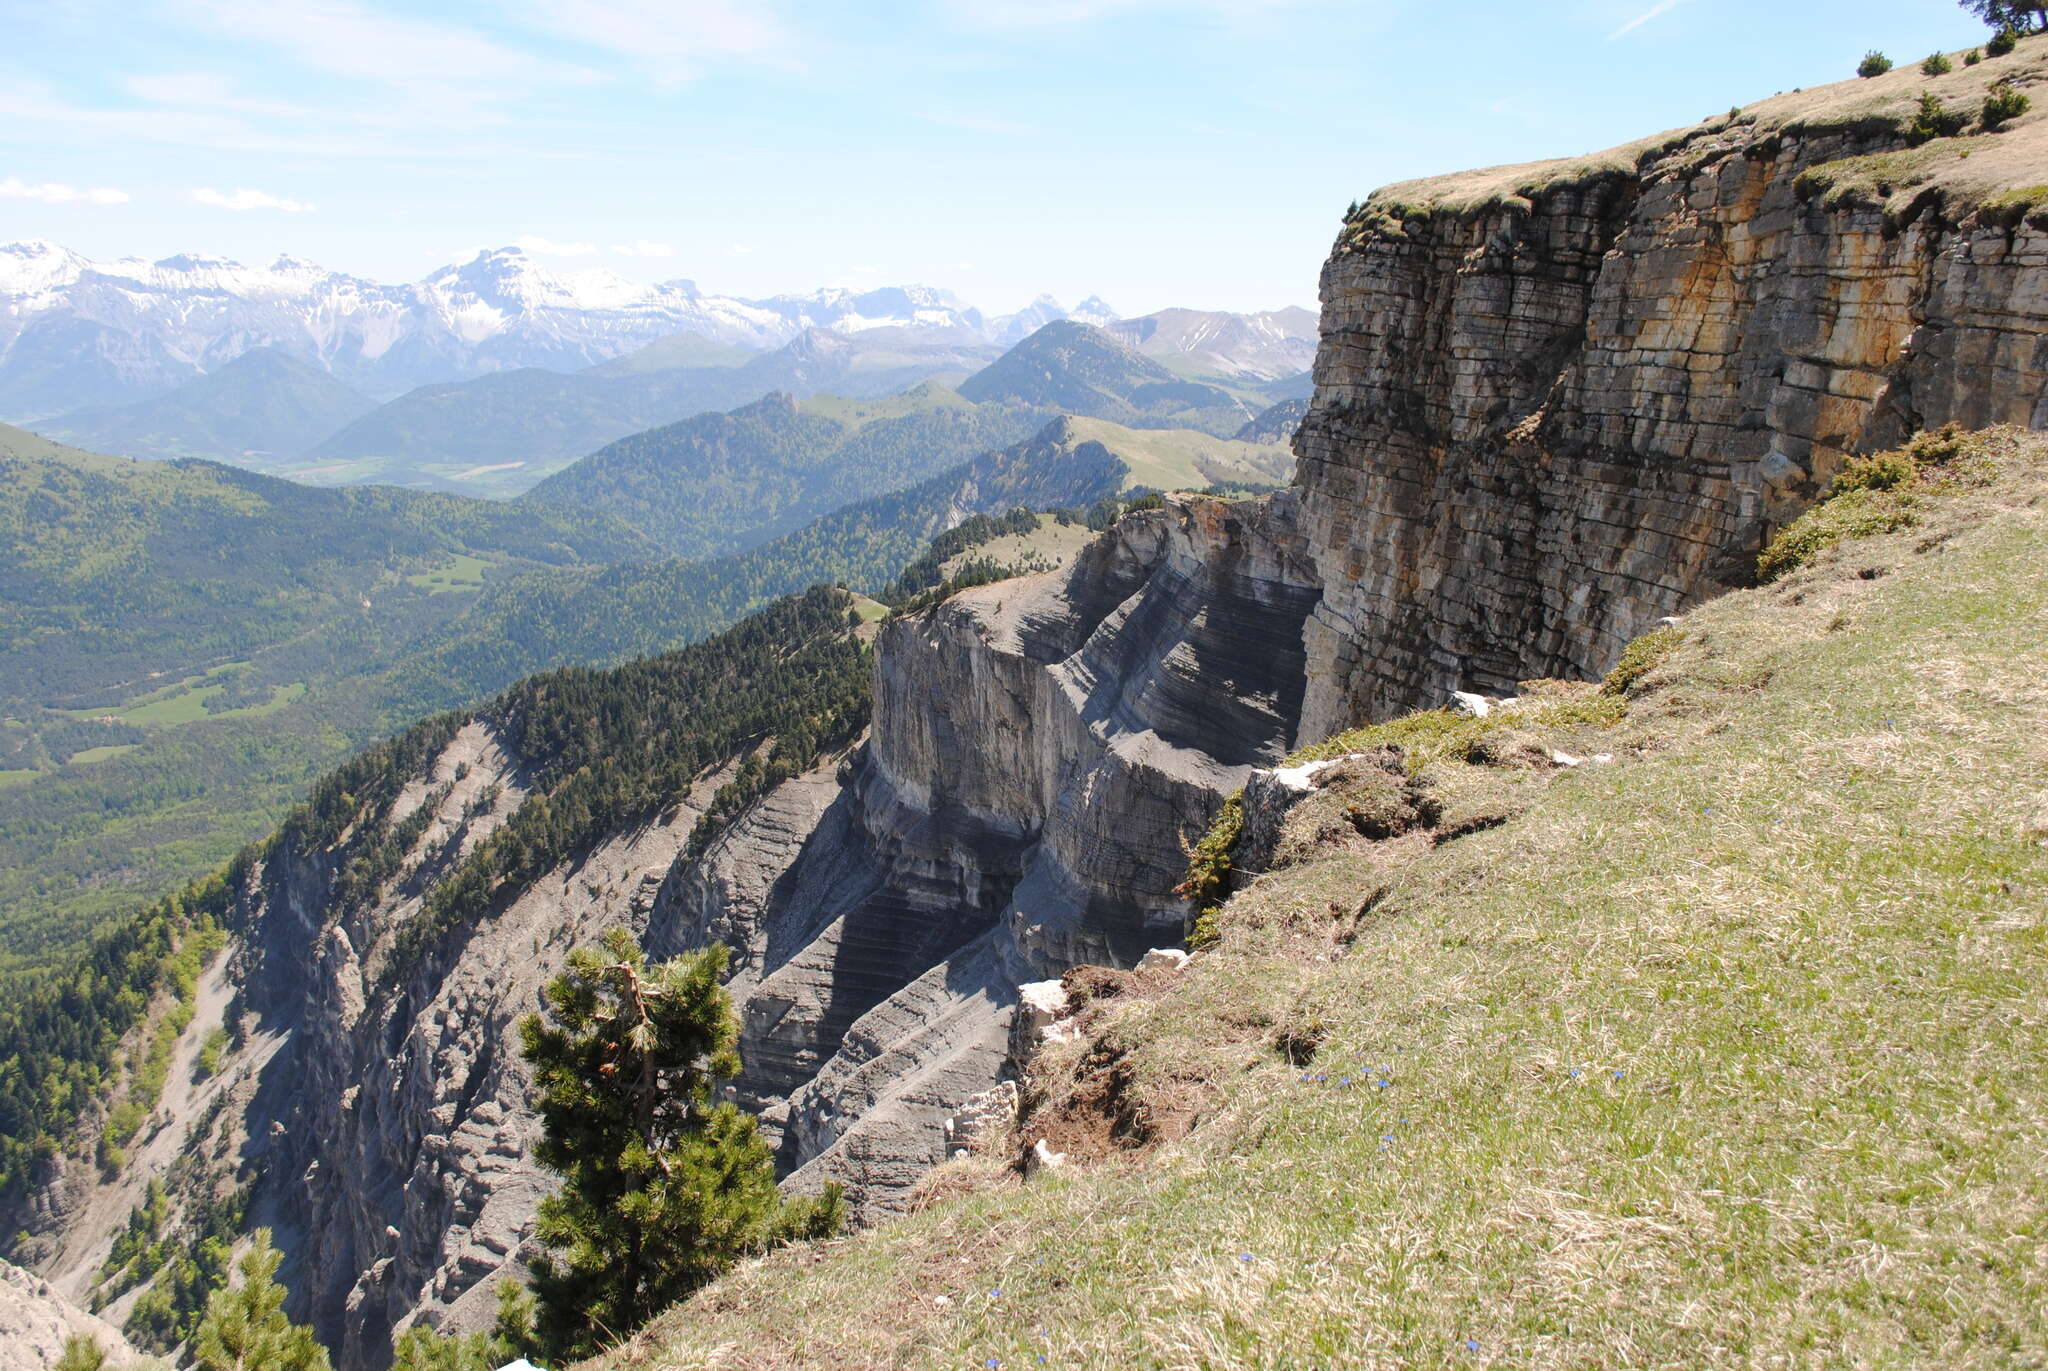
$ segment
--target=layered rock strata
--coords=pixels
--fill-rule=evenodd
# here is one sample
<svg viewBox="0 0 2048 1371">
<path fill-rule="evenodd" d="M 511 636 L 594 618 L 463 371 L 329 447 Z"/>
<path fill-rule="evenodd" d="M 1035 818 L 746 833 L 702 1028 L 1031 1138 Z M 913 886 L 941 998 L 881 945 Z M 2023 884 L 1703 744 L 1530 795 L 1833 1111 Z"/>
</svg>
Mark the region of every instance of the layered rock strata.
<svg viewBox="0 0 2048 1371">
<path fill-rule="evenodd" d="M 664 952 L 721 939 L 738 950 L 732 987 L 743 1017 L 741 1101 L 760 1110 L 798 1189 L 838 1180 L 862 1214 L 886 1212 L 944 1152 L 945 1120 L 1004 1070 L 1018 986 L 1088 960 L 1127 964 L 1153 945 L 1179 941 L 1186 908 L 1172 892 L 1185 866 L 1184 844 L 1206 829 L 1222 796 L 1286 749 L 1302 688 L 1301 624 L 1318 594 L 1289 496 L 1270 502 L 1181 501 L 1124 519 L 1068 568 L 965 592 L 927 612 L 890 623 L 881 636 L 873 735 L 830 793 L 814 778 L 781 787 L 664 889 L 649 940 Z"/>
<path fill-rule="evenodd" d="M 1767 533 L 1810 500 L 1852 454 L 1894 444 L 1920 426 L 2047 423 L 2048 233 L 2029 220 L 2010 227 L 1974 210 L 1954 222 L 1932 203 L 1907 220 L 1870 199 L 1824 195 L 1809 171 L 1898 146 L 1899 134 L 1870 120 L 1797 130 L 1724 123 L 1581 168 L 1543 165 L 1389 188 L 1354 213 L 1326 266 L 1314 402 L 1296 441 L 1306 531 L 1327 591 L 1311 622 L 1304 738 L 1437 701 L 1458 688 L 1507 693 L 1525 676 L 1595 676 L 1654 621 L 1742 578 Z"/>
</svg>

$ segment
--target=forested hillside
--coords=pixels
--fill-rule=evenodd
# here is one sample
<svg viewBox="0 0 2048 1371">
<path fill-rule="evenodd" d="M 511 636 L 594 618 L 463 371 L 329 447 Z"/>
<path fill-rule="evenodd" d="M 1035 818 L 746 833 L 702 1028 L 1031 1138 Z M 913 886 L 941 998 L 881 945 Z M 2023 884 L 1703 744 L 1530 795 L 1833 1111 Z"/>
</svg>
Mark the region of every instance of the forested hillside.
<svg viewBox="0 0 2048 1371">
<path fill-rule="evenodd" d="M 1045 411 L 1004 404 L 973 405 L 943 387 L 925 384 L 873 415 L 843 401 L 802 402 L 780 392 L 729 414 L 706 414 L 620 440 L 548 478 L 523 497 L 525 504 L 610 514 L 677 556 L 701 558 L 736 552 L 779 536 L 841 505 L 910 486 L 969 458 L 1017 442 L 1046 422 Z"/>
<path fill-rule="evenodd" d="M 15 651 L 0 745 L 0 972 L 66 954 L 80 932 L 184 881 L 263 833 L 324 764 L 413 719 L 485 698 L 531 672 L 566 663 L 601 664 L 668 650 L 718 631 L 752 609 L 820 582 L 872 589 L 888 585 L 936 533 L 972 514 L 1086 505 L 1133 488 L 1284 479 L 1292 460 L 1286 449 L 1091 422 L 1085 431 L 1063 423 L 893 492 L 855 501 L 745 551 L 707 561 L 648 557 L 648 540 L 580 502 L 496 504 L 375 487 L 317 491 L 205 463 L 152 464 L 66 451 L 12 430 L 15 457 L 0 475 L 30 494 L 0 518 L 19 548 L 0 573 L 19 584 L 17 641 L 48 641 L 54 670 L 28 672 L 29 655 Z M 1027 411 L 970 405 L 935 387 L 883 401 L 768 402 L 773 416 L 708 416 L 696 427 L 764 443 L 776 433 L 828 435 L 816 450 L 790 441 L 781 489 L 811 508 L 829 495 L 893 481 L 892 472 L 1030 421 Z M 685 521 L 694 479 L 674 477 L 665 508 Z M 720 507 L 742 528 L 749 502 L 727 498 Z M 706 491 L 731 490 L 708 461 Z"/>
<path fill-rule="evenodd" d="M 215 863 L 265 828 L 316 768 L 398 722 L 353 683 L 391 669 L 419 642 L 461 616 L 488 582 L 538 569 L 614 563 L 652 554 L 652 546 L 618 522 L 576 511 L 532 509 L 376 487 L 321 491 L 211 463 L 134 461 L 71 450 L 14 429 L 0 427 L 0 968 L 69 948 L 80 929 Z"/>
<path fill-rule="evenodd" d="M 458 923 L 483 918 L 540 874 L 595 840 L 665 806 L 699 772 L 768 739 L 774 747 L 740 767 L 718 796 L 707 825 L 733 812 L 764 785 L 810 766 L 822 750 L 845 745 L 864 724 L 868 710 L 869 652 L 849 593 L 820 588 L 775 604 L 708 642 L 608 671 L 570 668 L 529 678 L 477 710 L 435 716 L 358 755 L 323 778 L 270 839 L 242 850 L 226 866 L 93 939 L 73 973 L 45 978 L 0 1009 L 0 1189 L 14 1196 L 38 1166 L 70 1147 L 72 1127 L 107 1085 L 125 1105 L 108 1121 L 107 1147 L 118 1148 L 140 1126 L 164 1080 L 147 1055 L 124 1059 L 119 1044 L 162 993 L 185 1002 L 223 927 L 232 927 L 235 896 L 248 872 L 280 846 L 305 854 L 335 844 L 348 829 L 380 824 L 420 763 L 470 717 L 486 717 L 522 760 L 528 797 L 505 825 L 451 872 L 409 930 L 399 957 L 412 957 Z M 404 849 L 375 847 L 341 875 L 336 897 L 342 904 L 391 875 L 383 864 Z"/>
</svg>

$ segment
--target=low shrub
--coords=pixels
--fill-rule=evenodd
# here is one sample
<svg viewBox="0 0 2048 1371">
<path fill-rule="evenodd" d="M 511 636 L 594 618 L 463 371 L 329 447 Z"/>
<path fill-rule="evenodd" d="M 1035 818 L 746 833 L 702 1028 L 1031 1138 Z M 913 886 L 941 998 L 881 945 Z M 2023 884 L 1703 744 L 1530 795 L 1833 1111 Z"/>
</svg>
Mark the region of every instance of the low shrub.
<svg viewBox="0 0 2048 1371">
<path fill-rule="evenodd" d="M 2014 51 L 2018 44 L 2019 32 L 2009 25 L 1999 29 L 1987 43 L 1986 52 L 1989 57 L 2001 57 Z"/>
<path fill-rule="evenodd" d="M 1906 131 L 1908 145 L 1916 146 L 1937 138 L 1954 137 L 1968 125 L 1968 114 L 1950 109 L 1943 102 L 1929 91 L 1919 96 L 1919 106 Z"/>
<path fill-rule="evenodd" d="M 2027 112 L 2031 106 L 2031 99 L 2013 87 L 2009 81 L 2002 80 L 1993 84 L 1982 106 L 1982 119 L 1987 128 L 1995 129 Z"/>
<path fill-rule="evenodd" d="M 1921 65 L 1922 72 L 1929 77 L 1937 77 L 1951 73 L 1955 69 L 1952 60 L 1942 53 L 1936 52 L 1928 57 Z"/>
<path fill-rule="evenodd" d="M 1883 75 L 1893 68 L 1893 62 L 1880 51 L 1873 49 L 1866 53 L 1857 68 L 1857 76 L 1867 79 Z"/>
<path fill-rule="evenodd" d="M 1973 49 L 1964 55 L 1964 62 L 1966 66 L 1974 66 L 1980 64 L 1983 59 L 1983 55 L 1980 50 Z"/>
</svg>

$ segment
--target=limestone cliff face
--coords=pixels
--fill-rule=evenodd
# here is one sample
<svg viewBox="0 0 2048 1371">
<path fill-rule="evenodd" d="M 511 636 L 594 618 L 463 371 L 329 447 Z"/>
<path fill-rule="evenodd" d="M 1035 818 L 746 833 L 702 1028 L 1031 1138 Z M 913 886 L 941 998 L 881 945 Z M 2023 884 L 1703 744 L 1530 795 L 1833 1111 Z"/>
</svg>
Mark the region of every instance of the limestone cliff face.
<svg viewBox="0 0 2048 1371">
<path fill-rule="evenodd" d="M 1317 594 L 1290 499 L 1234 505 L 1200 499 L 1125 518 L 1066 569 L 973 590 L 883 630 L 872 738 L 828 789 L 822 778 L 801 778 L 780 788 L 663 891 L 649 940 L 666 952 L 720 938 L 739 950 L 732 987 L 743 1017 L 741 1099 L 761 1111 L 798 1188 L 839 1180 L 863 1214 L 889 1210 L 942 1154 L 944 1119 L 1003 1070 L 1016 986 L 1088 961 L 1123 963 L 1182 936 L 1183 904 L 1172 892 L 1186 863 L 1182 843 L 1206 829 L 1223 795 L 1285 751 L 1302 689 L 1301 625 Z"/>
<path fill-rule="evenodd" d="M 1870 197 L 1832 196 L 1810 171 L 1900 146 L 1882 125 L 1770 127 L 1768 121 L 1707 127 L 1582 168 L 1539 166 L 1388 189 L 1353 215 L 1326 266 L 1315 396 L 1296 443 L 1305 523 L 1326 592 L 1307 633 L 1310 684 L 1300 731 L 1305 738 L 1441 699 L 1451 689 L 1508 691 L 1523 677 L 1596 675 L 1653 622 L 1739 578 L 1770 529 L 1808 502 L 1851 454 L 1892 445 L 1920 426 L 2047 423 L 2048 233 L 2030 222 L 2010 227 L 1924 199 L 1905 214 Z"/>
</svg>

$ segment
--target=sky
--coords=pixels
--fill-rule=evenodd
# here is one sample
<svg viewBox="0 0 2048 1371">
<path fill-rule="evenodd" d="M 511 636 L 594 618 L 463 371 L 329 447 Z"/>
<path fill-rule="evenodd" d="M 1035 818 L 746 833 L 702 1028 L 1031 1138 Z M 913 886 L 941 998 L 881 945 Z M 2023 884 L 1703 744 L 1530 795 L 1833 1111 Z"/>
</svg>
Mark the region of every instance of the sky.
<svg viewBox="0 0 2048 1371">
<path fill-rule="evenodd" d="M 1384 183 L 1481 165 L 1580 155 L 1784 90 L 1844 79 L 1872 46 L 1903 61 L 1980 42 L 1985 30 L 1950 0 L 1559 0 L 1536 4 L 1395 0 L 736 0 L 0 0 L 0 241 L 40 237 L 99 258 L 202 252 L 259 264 L 284 253 L 380 281 L 413 280 L 484 247 L 518 243 L 553 269 L 604 268 L 644 282 L 688 277 L 705 290 L 745 296 L 915 282 L 947 287 L 992 313 L 1049 292 L 1070 306 L 1095 293 L 1127 315 L 1175 305 L 1240 311 L 1315 304 L 1317 274 L 1347 204 Z"/>
</svg>

